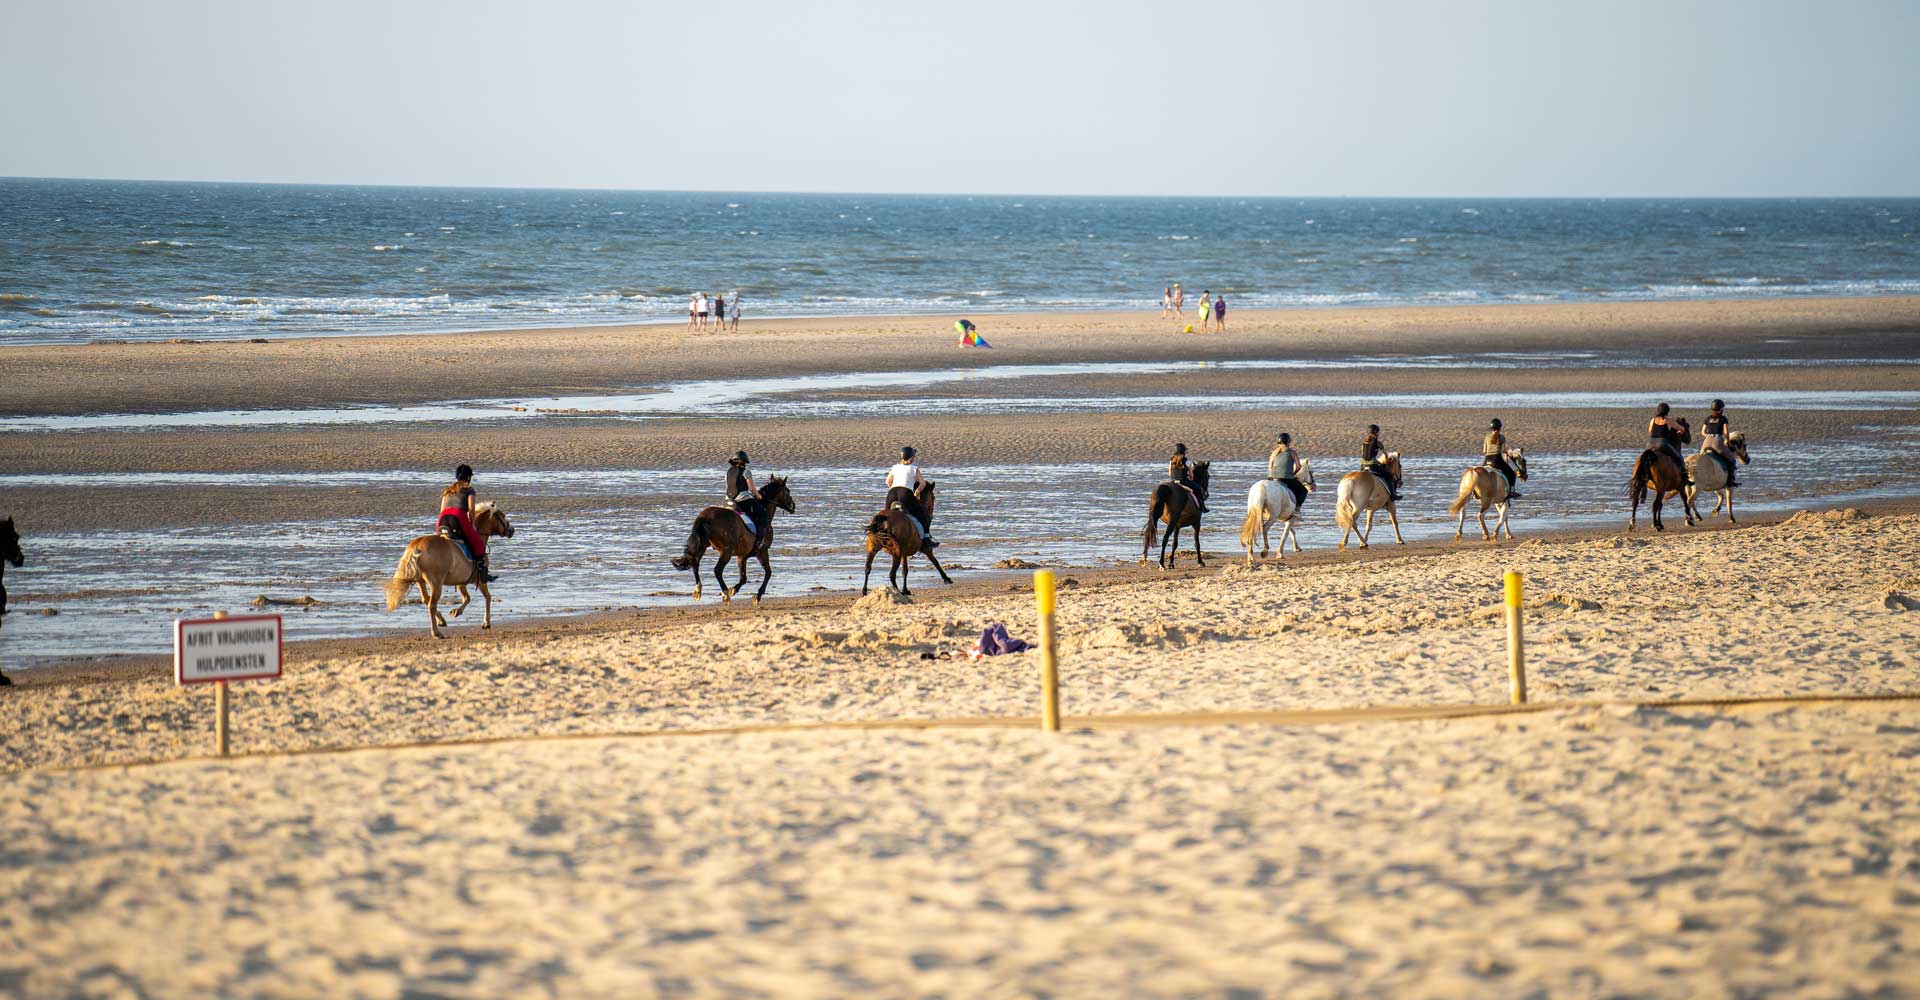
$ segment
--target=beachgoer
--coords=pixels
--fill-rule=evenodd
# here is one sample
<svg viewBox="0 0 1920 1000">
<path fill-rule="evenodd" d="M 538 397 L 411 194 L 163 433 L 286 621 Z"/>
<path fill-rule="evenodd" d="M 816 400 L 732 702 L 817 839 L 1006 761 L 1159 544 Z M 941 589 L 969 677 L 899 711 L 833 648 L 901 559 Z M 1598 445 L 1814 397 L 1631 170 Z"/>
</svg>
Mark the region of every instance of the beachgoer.
<svg viewBox="0 0 1920 1000">
<path fill-rule="evenodd" d="M 710 303 L 705 293 L 701 292 L 696 295 L 695 303 L 697 316 L 697 328 L 703 329 L 706 327 L 710 311 Z"/>
<path fill-rule="evenodd" d="M 917 491 L 925 481 L 916 462 L 917 451 L 909 445 L 900 449 L 900 461 L 889 469 L 886 479 L 888 490 L 886 501 L 888 508 L 897 507 L 916 521 L 921 528 L 923 549 L 932 549 L 939 544 L 931 534 L 929 518 L 918 498 Z"/>
<path fill-rule="evenodd" d="M 1173 290 L 1171 285 L 1165 287 L 1162 299 L 1162 318 L 1170 318 L 1173 314 Z"/>
<path fill-rule="evenodd" d="M 1282 432 L 1278 437 L 1276 445 L 1270 456 L 1267 468 L 1267 478 L 1279 481 L 1294 494 L 1296 509 L 1303 504 L 1306 493 L 1305 485 L 1299 481 L 1298 475 L 1300 459 L 1292 447 L 1290 433 Z"/>
<path fill-rule="evenodd" d="M 1169 459 L 1169 481 L 1185 489 L 1199 512 L 1203 514 L 1208 512 L 1208 508 L 1192 486 L 1191 471 L 1187 461 L 1187 447 L 1182 443 L 1176 443 L 1173 456 Z"/>
<path fill-rule="evenodd" d="M 1173 301 L 1175 318 L 1184 318 L 1184 312 L 1183 308 L 1184 298 L 1184 291 L 1180 283 L 1176 282 L 1173 286 Z"/>
<path fill-rule="evenodd" d="M 1201 318 L 1200 332 L 1204 332 L 1208 330 L 1212 317 L 1211 295 L 1210 290 L 1205 290 L 1200 301 L 1198 311 Z"/>
<path fill-rule="evenodd" d="M 1492 468 L 1504 476 L 1508 484 L 1508 498 L 1513 499 L 1521 498 L 1521 494 L 1517 490 L 1517 474 L 1505 457 L 1506 448 L 1501 419 L 1495 418 L 1490 421 L 1489 428 L 1483 442 L 1483 457 L 1486 465 Z"/>
<path fill-rule="evenodd" d="M 740 303 L 741 295 L 740 290 L 735 290 L 727 316 L 729 331 L 736 331 L 741 313 L 741 307 Z"/>
<path fill-rule="evenodd" d="M 1702 453 L 1710 453 L 1725 467 L 1727 479 L 1726 486 L 1730 488 L 1738 486 L 1734 473 L 1735 461 L 1727 444 L 1728 422 L 1724 413 L 1724 400 L 1716 399 L 1711 402 L 1711 412 L 1703 422 Z"/>
<path fill-rule="evenodd" d="M 486 538 L 479 533 L 472 522 L 471 515 L 476 506 L 476 493 L 472 485 L 473 470 L 468 464 L 460 464 L 456 470 L 456 481 L 441 492 L 438 529 L 442 531 L 457 531 L 467 544 L 473 560 L 475 572 L 481 580 L 491 583 L 498 578 L 488 568 Z"/>
<path fill-rule="evenodd" d="M 700 310 L 700 298 L 697 293 L 689 298 L 689 313 L 688 328 L 693 329 L 697 328 L 698 321 Z"/>
<path fill-rule="evenodd" d="M 1389 487 L 1390 499 L 1394 502 L 1398 502 L 1402 499 L 1399 493 L 1399 481 L 1391 475 L 1386 465 L 1386 450 L 1380 439 L 1380 430 L 1378 426 L 1370 424 L 1363 439 L 1361 460 L 1363 469 L 1372 473 L 1381 479 Z"/>
<path fill-rule="evenodd" d="M 1226 329 L 1226 320 L 1227 306 L 1224 295 L 1215 299 L 1213 310 L 1214 318 L 1219 329 L 1223 331 Z"/>
</svg>

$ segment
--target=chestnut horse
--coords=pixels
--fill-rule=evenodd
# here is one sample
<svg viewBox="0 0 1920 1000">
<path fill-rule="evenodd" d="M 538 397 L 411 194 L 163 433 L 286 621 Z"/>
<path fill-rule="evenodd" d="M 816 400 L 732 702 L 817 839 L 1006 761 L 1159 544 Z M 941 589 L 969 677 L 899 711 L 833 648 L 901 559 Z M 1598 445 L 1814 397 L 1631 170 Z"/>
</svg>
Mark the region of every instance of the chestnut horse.
<svg viewBox="0 0 1920 1000">
<path fill-rule="evenodd" d="M 1157 524 L 1164 522 L 1169 526 L 1164 538 L 1160 539 L 1161 549 L 1158 564 L 1163 570 L 1173 568 L 1178 546 L 1178 533 L 1181 528 L 1191 526 L 1194 534 L 1194 546 L 1197 565 L 1205 566 L 1199 535 L 1201 513 L 1186 490 L 1179 484 L 1169 481 L 1158 485 L 1152 495 L 1148 520 L 1146 524 L 1140 565 L 1146 565 L 1148 553 L 1156 541 Z M 1190 481 L 1193 492 L 1204 503 L 1209 491 L 1210 464 L 1207 460 L 1193 464 Z M 1169 541 L 1173 551 L 1167 550 Z"/>
<path fill-rule="evenodd" d="M 1661 513 L 1664 499 L 1677 494 L 1681 497 L 1687 524 L 1691 526 L 1700 520 L 1688 488 L 1688 476 L 1682 461 L 1666 450 L 1648 448 L 1637 459 L 1628 487 L 1631 504 L 1629 532 L 1636 528 L 1638 507 L 1652 492 L 1651 517 L 1656 531 L 1665 531 Z M 1674 418 L 1673 422 L 1680 427 L 1677 443 L 1685 443 L 1690 440 L 1690 428 L 1683 418 Z"/>
<path fill-rule="evenodd" d="M 1456 517 L 1456 541 L 1462 540 L 1466 508 L 1470 500 L 1478 500 L 1479 508 L 1477 515 L 1484 540 L 1495 541 L 1504 529 L 1509 540 L 1513 537 L 1508 523 L 1509 497 L 1513 484 L 1509 484 L 1505 476 L 1488 464 L 1484 463 L 1463 472 L 1457 497 L 1447 510 Z M 1506 451 L 1504 456 L 1520 481 L 1527 481 L 1527 468 L 1523 450 L 1517 448 Z M 1497 508 L 1497 520 L 1490 534 L 1484 516 L 1490 507 Z"/>
<path fill-rule="evenodd" d="M 769 552 L 773 537 L 773 515 L 777 509 L 792 513 L 795 509 L 788 479 L 773 475 L 760 490 L 768 524 L 758 525 L 760 536 L 748 530 L 739 511 L 722 506 L 707 506 L 696 517 L 682 555 L 669 561 L 675 569 L 693 571 L 695 601 L 703 598 L 700 563 L 707 549 L 712 547 L 718 556 L 712 572 L 726 604 L 746 583 L 746 559 L 756 557 L 763 570 L 763 579 L 752 601 L 757 606 L 766 591 L 771 578 Z M 730 558 L 738 561 L 739 579 L 730 590 L 724 580 L 724 566 Z"/>
<path fill-rule="evenodd" d="M 867 594 L 873 561 L 877 553 L 884 550 L 894 559 L 888 575 L 889 585 L 903 595 L 910 595 L 907 578 L 911 557 L 916 554 L 926 555 L 944 583 L 953 583 L 933 552 L 921 547 L 923 535 L 919 524 L 896 504 L 890 504 L 888 508 L 873 515 L 866 529 L 866 563 L 861 594 Z M 914 495 L 930 523 L 934 510 L 935 482 L 925 480 Z"/>
<path fill-rule="evenodd" d="M 4 585 L 4 567 L 7 563 L 17 568 L 24 564 L 24 556 L 19 544 L 20 538 L 12 518 L 9 517 L 0 522 L 0 621 L 3 621 L 6 610 L 6 593 Z M 13 682 L 0 672 L 0 686 L 10 686 Z"/>
<path fill-rule="evenodd" d="M 1349 535 L 1358 534 L 1358 547 L 1367 549 L 1375 512 L 1382 509 L 1388 512 L 1397 543 L 1405 544 L 1397 522 L 1397 508 L 1386 482 L 1373 472 L 1363 469 L 1343 475 L 1338 488 L 1335 508 L 1336 524 L 1343 530 L 1337 549 L 1344 550 Z M 1384 468 L 1394 479 L 1404 481 L 1399 452 L 1388 452 L 1384 460 Z M 1358 514 L 1363 511 L 1367 514 L 1364 530 L 1358 527 Z"/>
<path fill-rule="evenodd" d="M 491 627 L 491 594 L 485 581 L 479 577 L 461 545 L 446 536 L 436 534 L 417 537 L 409 543 L 398 563 L 395 573 L 385 586 L 386 608 L 391 613 L 404 599 L 409 586 L 417 586 L 429 613 L 429 634 L 435 639 L 446 638 L 439 630 L 449 624 L 439 611 L 439 601 L 446 586 L 452 585 L 460 592 L 461 602 L 450 614 L 457 619 L 471 602 L 468 585 L 478 586 L 484 601 L 482 629 Z M 484 537 L 497 536 L 511 539 L 515 532 L 504 513 L 491 502 L 475 505 L 472 515 L 475 530 Z"/>
</svg>

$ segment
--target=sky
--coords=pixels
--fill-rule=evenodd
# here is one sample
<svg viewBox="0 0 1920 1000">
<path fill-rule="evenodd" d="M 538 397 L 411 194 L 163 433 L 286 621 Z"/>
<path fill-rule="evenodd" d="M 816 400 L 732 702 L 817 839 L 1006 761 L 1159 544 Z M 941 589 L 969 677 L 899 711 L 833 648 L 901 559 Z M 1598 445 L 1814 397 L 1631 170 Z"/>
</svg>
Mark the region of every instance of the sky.
<svg viewBox="0 0 1920 1000">
<path fill-rule="evenodd" d="M 5 0 L 0 22 L 0 175 L 375 184 L 695 190 L 1287 196 L 1804 196 L 1920 194 L 1920 2 L 1475 2 L 1146 2 L 757 0 L 660 3 L 631 0 L 284 2 L 277 0 Z"/>
</svg>

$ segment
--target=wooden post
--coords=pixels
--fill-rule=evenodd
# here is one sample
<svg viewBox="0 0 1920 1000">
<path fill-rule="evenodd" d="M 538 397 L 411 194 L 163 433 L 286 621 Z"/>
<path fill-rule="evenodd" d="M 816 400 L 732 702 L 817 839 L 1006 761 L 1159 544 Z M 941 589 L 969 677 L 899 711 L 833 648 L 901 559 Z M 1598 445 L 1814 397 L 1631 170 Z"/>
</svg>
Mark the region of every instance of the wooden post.
<svg viewBox="0 0 1920 1000">
<path fill-rule="evenodd" d="M 218 756 L 226 758 L 229 754 L 229 700 L 228 681 L 222 680 L 216 683 L 215 695 L 216 707 L 216 751 Z M 216 611 L 213 616 L 216 620 L 228 617 L 225 611 Z"/>
<path fill-rule="evenodd" d="M 1059 732 L 1061 723 L 1060 718 L 1055 626 L 1056 589 L 1055 574 L 1050 570 L 1037 570 L 1034 575 L 1036 601 L 1039 614 L 1039 643 L 1042 656 L 1042 675 L 1043 697 L 1042 727 L 1044 731 Z"/>
<path fill-rule="evenodd" d="M 1504 587 L 1509 646 L 1510 672 L 1510 703 L 1517 705 L 1526 703 L 1526 689 L 1522 611 L 1523 582 L 1518 572 L 1509 571 L 1504 574 Z"/>
</svg>

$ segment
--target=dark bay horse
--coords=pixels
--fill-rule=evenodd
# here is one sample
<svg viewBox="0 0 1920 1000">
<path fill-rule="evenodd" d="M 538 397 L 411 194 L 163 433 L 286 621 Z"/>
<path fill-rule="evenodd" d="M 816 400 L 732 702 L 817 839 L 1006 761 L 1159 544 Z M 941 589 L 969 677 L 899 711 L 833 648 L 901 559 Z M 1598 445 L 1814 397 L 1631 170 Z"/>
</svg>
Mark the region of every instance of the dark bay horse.
<svg viewBox="0 0 1920 1000">
<path fill-rule="evenodd" d="M 921 547 L 923 535 L 916 521 L 891 501 L 893 491 L 889 491 L 890 501 L 886 509 L 874 514 L 866 529 L 866 562 L 862 593 L 866 595 L 875 555 L 884 549 L 893 559 L 888 578 L 889 584 L 902 595 L 910 595 L 907 578 L 911 558 L 916 554 L 926 555 L 944 583 L 953 583 L 933 552 Z M 928 480 L 913 494 L 927 516 L 929 527 L 935 504 L 935 482 Z"/>
<path fill-rule="evenodd" d="M 756 526 L 761 530 L 758 537 L 747 529 L 738 512 L 723 506 L 707 506 L 696 516 L 683 555 L 672 559 L 670 564 L 676 569 L 693 571 L 695 600 L 704 597 L 699 564 L 709 546 L 718 554 L 713 573 L 725 604 L 743 588 L 746 581 L 746 561 L 749 556 L 757 558 L 764 575 L 752 602 L 757 606 L 771 579 L 769 552 L 773 538 L 773 515 L 777 509 L 792 513 L 795 509 L 788 479 L 773 475 L 760 490 L 766 513 L 767 524 Z M 738 560 L 739 580 L 729 589 L 724 580 L 724 566 L 729 559 Z"/>
<path fill-rule="evenodd" d="M 0 621 L 3 621 L 6 610 L 6 591 L 4 585 L 4 566 L 9 563 L 17 569 L 24 564 L 24 557 L 19 543 L 20 539 L 12 518 L 8 517 L 4 521 L 0 521 Z M 0 686 L 10 686 L 13 682 L 0 672 Z"/>
<path fill-rule="evenodd" d="M 1179 484 L 1169 481 L 1157 486 L 1152 496 L 1149 515 L 1146 525 L 1140 566 L 1146 565 L 1148 554 L 1156 540 L 1157 524 L 1164 521 L 1169 527 L 1161 543 L 1159 564 L 1162 569 L 1172 568 L 1178 547 L 1178 533 L 1181 528 L 1191 526 L 1193 530 L 1196 564 L 1205 566 L 1200 544 L 1200 511 L 1188 494 Z M 1210 462 L 1202 461 L 1193 464 L 1190 486 L 1203 503 L 1209 492 Z M 1173 551 L 1167 550 L 1169 541 Z"/>
<path fill-rule="evenodd" d="M 1677 494 L 1681 497 L 1687 525 L 1693 525 L 1700 519 L 1687 488 L 1689 481 L 1683 462 L 1665 449 L 1648 448 L 1637 459 L 1629 485 L 1629 493 L 1631 505 L 1629 531 L 1635 530 L 1639 505 L 1651 494 L 1651 518 L 1656 531 L 1664 531 L 1662 508 L 1665 498 Z M 1684 444 L 1690 440 L 1690 428 L 1683 418 L 1673 418 L 1680 429 L 1676 444 Z"/>
</svg>

